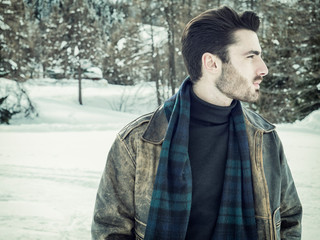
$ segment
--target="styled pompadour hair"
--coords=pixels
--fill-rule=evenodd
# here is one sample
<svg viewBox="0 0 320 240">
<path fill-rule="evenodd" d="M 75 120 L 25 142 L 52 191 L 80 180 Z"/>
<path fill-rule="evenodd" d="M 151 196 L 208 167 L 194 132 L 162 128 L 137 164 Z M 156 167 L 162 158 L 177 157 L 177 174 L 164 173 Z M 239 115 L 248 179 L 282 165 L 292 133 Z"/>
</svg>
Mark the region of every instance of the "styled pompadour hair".
<svg viewBox="0 0 320 240">
<path fill-rule="evenodd" d="M 195 82 L 200 79 L 202 75 L 201 66 L 201 59 L 203 54 L 207 52 L 218 56 L 224 64 L 229 61 L 228 50 L 228 46 L 235 43 L 235 40 L 233 34 L 236 30 L 243 29 L 251 30 L 255 32 L 259 29 L 260 21 L 259 17 L 254 12 L 250 11 L 244 12 L 240 15 L 232 9 L 228 7 L 222 7 L 217 9 L 207 10 L 191 20 L 186 26 L 181 39 L 182 47 L 182 53 L 186 67 L 192 82 Z"/>
</svg>

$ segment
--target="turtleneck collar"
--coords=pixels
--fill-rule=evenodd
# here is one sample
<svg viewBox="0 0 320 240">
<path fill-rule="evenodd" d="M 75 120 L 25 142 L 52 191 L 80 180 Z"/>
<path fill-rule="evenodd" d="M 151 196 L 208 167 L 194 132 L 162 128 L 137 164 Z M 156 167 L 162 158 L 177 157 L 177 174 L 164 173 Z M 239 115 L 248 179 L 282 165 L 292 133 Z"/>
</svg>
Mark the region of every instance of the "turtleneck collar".
<svg viewBox="0 0 320 240">
<path fill-rule="evenodd" d="M 192 88 L 191 87 L 190 101 L 191 99 L 190 113 L 191 121 L 206 125 L 213 125 L 211 124 L 217 125 L 226 123 L 229 121 L 229 117 L 232 110 L 235 106 L 237 101 L 233 100 L 231 104 L 231 105 L 226 107 L 218 106 L 209 103 L 199 98 L 194 92 Z"/>
</svg>

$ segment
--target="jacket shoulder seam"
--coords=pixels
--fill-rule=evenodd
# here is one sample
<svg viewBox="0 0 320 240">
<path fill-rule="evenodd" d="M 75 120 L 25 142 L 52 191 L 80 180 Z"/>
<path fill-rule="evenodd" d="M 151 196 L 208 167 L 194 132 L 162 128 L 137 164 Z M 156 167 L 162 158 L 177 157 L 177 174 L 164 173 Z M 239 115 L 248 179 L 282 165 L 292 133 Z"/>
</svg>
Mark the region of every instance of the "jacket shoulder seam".
<svg viewBox="0 0 320 240">
<path fill-rule="evenodd" d="M 122 129 L 118 134 L 119 138 L 122 140 L 124 140 L 133 130 L 150 121 L 152 114 L 153 113 L 150 113 L 143 115 L 134 120 L 129 123 L 123 128 Z"/>
<path fill-rule="evenodd" d="M 120 142 L 124 147 L 131 161 L 136 168 L 136 162 L 135 162 L 133 157 L 124 141 L 122 140 L 124 139 L 121 139 L 119 134 L 116 136 L 118 137 Z"/>
</svg>

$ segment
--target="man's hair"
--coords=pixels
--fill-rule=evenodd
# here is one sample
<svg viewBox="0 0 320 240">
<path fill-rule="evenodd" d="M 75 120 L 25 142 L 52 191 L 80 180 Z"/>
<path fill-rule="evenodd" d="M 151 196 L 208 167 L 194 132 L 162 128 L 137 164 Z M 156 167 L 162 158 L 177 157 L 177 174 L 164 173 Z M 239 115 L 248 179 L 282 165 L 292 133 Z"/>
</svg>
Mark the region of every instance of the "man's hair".
<svg viewBox="0 0 320 240">
<path fill-rule="evenodd" d="M 184 29 L 181 41 L 182 45 L 182 53 L 186 67 L 192 82 L 195 82 L 202 77 L 201 63 L 202 55 L 207 52 L 218 56 L 224 64 L 225 63 L 229 62 L 228 46 L 235 43 L 236 41 L 233 34 L 236 30 L 243 29 L 251 30 L 257 32 L 260 22 L 259 17 L 254 12 L 248 11 L 241 14 L 240 15 L 230 8 L 226 7 L 216 9 L 208 10 L 191 20 Z"/>
</svg>

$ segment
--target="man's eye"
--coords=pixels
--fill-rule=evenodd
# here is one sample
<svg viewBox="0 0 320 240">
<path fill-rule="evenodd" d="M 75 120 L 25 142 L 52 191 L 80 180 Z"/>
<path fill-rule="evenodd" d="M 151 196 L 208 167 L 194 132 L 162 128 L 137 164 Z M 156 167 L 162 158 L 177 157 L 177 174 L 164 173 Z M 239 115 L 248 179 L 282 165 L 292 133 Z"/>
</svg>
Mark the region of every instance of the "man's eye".
<svg viewBox="0 0 320 240">
<path fill-rule="evenodd" d="M 248 56 L 246 57 L 248 58 L 254 58 L 254 55 L 250 55 Z"/>
</svg>

